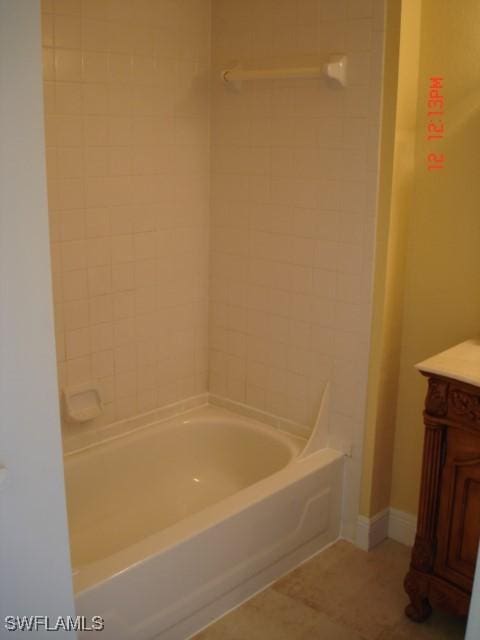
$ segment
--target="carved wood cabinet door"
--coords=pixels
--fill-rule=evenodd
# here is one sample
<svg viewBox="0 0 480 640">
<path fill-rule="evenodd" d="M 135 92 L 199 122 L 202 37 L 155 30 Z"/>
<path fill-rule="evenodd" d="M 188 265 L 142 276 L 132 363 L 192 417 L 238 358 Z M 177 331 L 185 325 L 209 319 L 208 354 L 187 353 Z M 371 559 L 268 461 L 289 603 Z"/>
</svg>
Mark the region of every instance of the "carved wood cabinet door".
<svg viewBox="0 0 480 640">
<path fill-rule="evenodd" d="M 437 550 L 434 567 L 434 573 L 470 592 L 472 588 L 480 533 L 480 436 L 475 433 L 459 429 L 448 429 L 447 435 L 446 458 L 442 469 L 440 505 L 437 530 Z"/>
</svg>

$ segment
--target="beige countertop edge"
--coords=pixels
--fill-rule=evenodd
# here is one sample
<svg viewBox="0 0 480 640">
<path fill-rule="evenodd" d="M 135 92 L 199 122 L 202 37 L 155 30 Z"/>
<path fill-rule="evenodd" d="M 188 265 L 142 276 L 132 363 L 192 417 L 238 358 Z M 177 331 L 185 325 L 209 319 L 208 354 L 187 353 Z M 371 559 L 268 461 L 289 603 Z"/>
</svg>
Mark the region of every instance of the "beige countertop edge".
<svg viewBox="0 0 480 640">
<path fill-rule="evenodd" d="M 438 375 L 476 386 L 480 386 L 480 339 L 472 339 L 464 342 L 429 358 L 415 365 L 415 368 L 423 373 L 429 373 Z"/>
</svg>

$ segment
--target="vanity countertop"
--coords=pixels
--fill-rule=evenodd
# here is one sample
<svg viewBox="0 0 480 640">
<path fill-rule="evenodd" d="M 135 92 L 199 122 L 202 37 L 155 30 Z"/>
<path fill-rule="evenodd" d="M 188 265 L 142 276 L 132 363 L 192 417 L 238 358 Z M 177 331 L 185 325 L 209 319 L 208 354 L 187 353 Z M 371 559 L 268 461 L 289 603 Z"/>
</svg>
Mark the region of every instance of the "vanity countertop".
<svg viewBox="0 0 480 640">
<path fill-rule="evenodd" d="M 422 372 L 435 374 L 461 381 L 476 386 L 480 386 L 480 338 L 468 340 L 442 352 L 427 359 L 415 365 L 418 370 Z"/>
</svg>

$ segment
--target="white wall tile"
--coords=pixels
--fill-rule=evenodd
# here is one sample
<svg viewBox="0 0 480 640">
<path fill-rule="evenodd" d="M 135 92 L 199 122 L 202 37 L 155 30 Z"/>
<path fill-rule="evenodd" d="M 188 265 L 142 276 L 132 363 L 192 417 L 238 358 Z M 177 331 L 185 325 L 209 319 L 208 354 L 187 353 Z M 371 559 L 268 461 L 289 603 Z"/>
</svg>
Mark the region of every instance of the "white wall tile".
<svg viewBox="0 0 480 640">
<path fill-rule="evenodd" d="M 210 354 L 211 390 L 232 399 L 245 398 L 246 402 L 285 418 L 313 425 L 326 381 L 332 382 L 331 444 L 339 447 L 346 438 L 361 442 L 369 332 L 373 247 L 378 166 L 378 139 L 383 41 L 379 29 L 382 0 L 321 0 L 305 3 L 286 0 L 273 12 L 271 4 L 254 3 L 258 21 L 254 21 L 245 3 L 212 1 L 213 57 L 215 69 L 226 68 L 234 59 L 242 59 L 251 67 L 304 64 L 308 54 L 322 55 L 343 50 L 349 55 L 349 85 L 345 91 L 333 91 L 317 81 L 245 83 L 240 93 L 230 92 L 216 81 L 216 70 L 212 82 L 212 239 L 210 323 L 226 327 L 230 290 L 241 283 L 248 295 L 230 313 L 239 313 L 238 325 L 247 344 L 246 355 L 236 351 L 235 370 L 223 384 L 229 348 L 227 333 L 213 328 Z M 246 362 L 246 389 L 240 364 L 238 358 Z M 353 365 L 359 378 L 351 379 Z M 353 465 L 358 480 L 359 464 Z"/>
<path fill-rule="evenodd" d="M 165 27 L 166 7 L 163 3 L 142 3 L 133 13 L 132 4 L 81 0 L 58 0 L 44 4 L 42 17 L 50 208 L 55 299 L 62 313 L 57 313 L 58 357 L 64 366 L 67 384 L 110 379 L 115 374 L 107 421 L 147 410 L 180 394 L 205 392 L 207 359 L 196 356 L 207 343 L 207 308 L 204 303 L 192 314 L 179 307 L 171 312 L 173 326 L 183 325 L 192 338 L 175 344 L 183 352 L 176 365 L 163 368 L 162 390 L 150 371 L 157 367 L 161 353 L 157 348 L 162 325 L 155 313 L 171 304 L 192 304 L 195 300 L 206 301 L 208 281 L 199 277 L 199 264 L 208 265 L 207 215 L 198 216 L 197 211 L 208 212 L 209 192 L 208 88 L 207 64 L 210 56 L 209 6 L 203 2 L 187 13 L 180 11 L 180 2 L 170 3 L 169 24 L 162 37 L 152 29 Z M 158 254 L 158 237 L 165 227 L 189 237 L 188 249 L 171 242 L 168 263 L 163 267 Z M 258 154 L 252 157 L 258 172 L 267 161 Z M 236 238 L 233 246 L 241 247 L 243 238 Z"/>
</svg>

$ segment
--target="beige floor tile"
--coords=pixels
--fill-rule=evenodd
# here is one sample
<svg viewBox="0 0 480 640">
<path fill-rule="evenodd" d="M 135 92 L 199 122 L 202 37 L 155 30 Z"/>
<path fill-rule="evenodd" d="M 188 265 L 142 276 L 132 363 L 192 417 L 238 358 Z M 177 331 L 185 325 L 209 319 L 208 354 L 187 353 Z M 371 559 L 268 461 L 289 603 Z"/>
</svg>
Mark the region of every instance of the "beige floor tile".
<svg viewBox="0 0 480 640">
<path fill-rule="evenodd" d="M 269 588 L 246 603 L 241 607 L 230 613 L 196 637 L 196 640 L 219 640 L 223 638 L 227 640 L 303 640 L 308 637 L 309 631 L 318 624 L 320 618 L 317 612 Z"/>
<path fill-rule="evenodd" d="M 365 584 L 363 588 L 352 596 L 344 599 L 339 607 L 330 613 L 331 619 L 344 625 L 371 640 L 376 640 L 387 630 L 392 628 L 401 622 L 404 616 L 404 609 L 407 601 L 403 593 L 397 593 L 393 582 L 391 591 L 387 586 L 382 586 L 372 580 Z"/>
<path fill-rule="evenodd" d="M 330 614 L 333 620 L 338 621 L 368 638 L 376 639 L 383 633 L 399 624 L 404 618 L 404 610 L 408 600 L 403 588 L 403 580 L 408 567 L 409 558 L 402 550 L 401 557 L 394 560 L 397 549 L 392 549 L 393 553 L 388 554 L 381 550 L 368 554 L 364 560 L 369 566 L 369 577 L 365 584 L 352 596 L 346 597 L 338 609 L 332 610 Z M 391 548 L 391 544 L 386 546 Z"/>
<path fill-rule="evenodd" d="M 440 612 L 434 612 L 429 620 L 420 624 L 415 623 L 405 618 L 395 627 L 383 633 L 378 640 L 463 640 L 465 635 L 465 620 L 454 618 Z"/>
<path fill-rule="evenodd" d="M 226 626 L 223 619 L 213 624 L 206 629 L 195 636 L 192 640 L 235 640 L 235 636 L 230 635 Z"/>
<path fill-rule="evenodd" d="M 343 608 L 345 601 L 353 597 L 365 589 L 369 579 L 375 575 L 365 565 L 363 553 L 351 545 L 346 548 L 344 544 L 339 558 L 332 557 L 331 561 L 324 566 L 320 556 L 307 563 L 273 586 L 274 589 L 299 601 L 327 615 L 331 615 Z"/>
<path fill-rule="evenodd" d="M 333 622 L 323 614 L 310 609 L 301 603 L 269 589 L 259 595 L 196 636 L 195 640 L 365 640 L 363 637 L 349 629 Z"/>
<path fill-rule="evenodd" d="M 302 636 L 302 640 L 368 640 L 365 637 L 360 635 L 351 629 L 343 626 L 332 621 L 326 616 L 323 614 L 319 614 L 320 619 L 317 625 L 308 630 L 306 634 Z"/>
<path fill-rule="evenodd" d="M 194 640 L 463 640 L 465 623 L 436 611 L 425 624 L 414 624 L 405 617 L 404 608 L 408 601 L 402 584 L 410 562 L 410 549 L 393 541 L 387 540 L 368 554 L 344 541 L 339 542 L 304 564 L 197 636 Z"/>
</svg>

